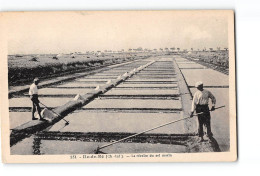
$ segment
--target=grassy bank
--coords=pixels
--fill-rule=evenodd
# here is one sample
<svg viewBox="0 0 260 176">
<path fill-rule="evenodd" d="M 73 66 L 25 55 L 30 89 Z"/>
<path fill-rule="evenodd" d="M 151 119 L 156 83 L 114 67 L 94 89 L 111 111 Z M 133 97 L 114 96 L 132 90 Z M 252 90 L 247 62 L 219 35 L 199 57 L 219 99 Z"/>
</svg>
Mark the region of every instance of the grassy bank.
<svg viewBox="0 0 260 176">
<path fill-rule="evenodd" d="M 187 59 L 192 60 L 201 64 L 217 70 L 219 70 L 225 73 L 228 73 L 229 67 L 229 52 L 227 51 L 212 51 L 214 52 L 206 51 L 193 51 L 195 52 L 183 53 L 182 52 L 181 56 Z"/>
<path fill-rule="evenodd" d="M 36 77 L 43 79 L 50 79 L 48 78 L 64 75 L 82 71 L 91 70 L 109 65 L 126 62 L 129 61 L 149 57 L 150 55 L 146 53 L 126 54 L 116 53 L 112 53 L 114 54 L 98 55 L 100 56 L 84 54 L 76 55 L 70 56 L 72 55 L 61 55 L 57 57 L 54 55 L 8 55 L 8 76 L 9 86 L 12 86 L 28 84 L 30 82 Z"/>
<path fill-rule="evenodd" d="M 202 61 L 206 63 L 210 63 L 215 65 L 224 67 L 228 68 L 229 66 L 229 58 L 228 51 L 220 51 L 208 52 L 203 51 L 199 52 L 195 52 L 187 53 L 183 54 L 183 56 L 189 59 L 197 60 Z"/>
</svg>

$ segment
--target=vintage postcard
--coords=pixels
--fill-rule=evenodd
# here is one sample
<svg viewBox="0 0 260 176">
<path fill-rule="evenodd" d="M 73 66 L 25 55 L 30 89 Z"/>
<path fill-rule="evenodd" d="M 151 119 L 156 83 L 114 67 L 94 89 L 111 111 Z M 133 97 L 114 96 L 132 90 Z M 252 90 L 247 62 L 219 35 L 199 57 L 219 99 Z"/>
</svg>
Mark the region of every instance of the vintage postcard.
<svg viewBox="0 0 260 176">
<path fill-rule="evenodd" d="M 1 120 L 2 162 L 7 163 L 45 163 L 94 162 L 190 162 L 233 161 L 237 160 L 236 103 L 234 19 L 234 12 L 230 10 L 174 10 L 170 11 L 77 11 L 55 12 L 0 12 L 1 100 Z"/>
</svg>

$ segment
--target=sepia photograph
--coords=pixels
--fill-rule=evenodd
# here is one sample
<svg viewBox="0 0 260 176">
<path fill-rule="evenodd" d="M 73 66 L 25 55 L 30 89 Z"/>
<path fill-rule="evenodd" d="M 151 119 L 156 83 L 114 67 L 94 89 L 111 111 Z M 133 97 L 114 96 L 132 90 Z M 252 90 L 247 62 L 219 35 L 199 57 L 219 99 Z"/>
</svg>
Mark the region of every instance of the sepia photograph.
<svg viewBox="0 0 260 176">
<path fill-rule="evenodd" d="M 1 38 L 1 75 L 1 106 L 2 154 L 4 163 L 99 162 L 188 162 L 211 161 L 233 161 L 237 160 L 236 93 L 234 21 L 234 12 L 230 10 L 176 10 L 162 11 L 84 11 L 28 12 L 2 12 L 0 16 Z"/>
</svg>

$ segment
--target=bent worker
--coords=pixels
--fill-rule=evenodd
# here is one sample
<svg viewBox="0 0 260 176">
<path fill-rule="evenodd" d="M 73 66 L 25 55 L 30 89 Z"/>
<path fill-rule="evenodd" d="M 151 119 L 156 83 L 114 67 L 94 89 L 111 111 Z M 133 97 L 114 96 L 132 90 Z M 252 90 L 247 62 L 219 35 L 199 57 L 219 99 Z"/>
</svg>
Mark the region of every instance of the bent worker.
<svg viewBox="0 0 260 176">
<path fill-rule="evenodd" d="M 38 112 L 40 119 L 40 120 L 44 120 L 43 119 L 40 113 L 41 113 L 41 109 L 39 105 L 38 94 L 38 89 L 37 85 L 39 84 L 39 79 L 37 78 L 35 78 L 33 82 L 34 82 L 30 87 L 29 92 L 30 98 L 32 102 L 32 120 L 37 120 L 37 118 L 35 118 L 34 114 L 36 111 L 36 107 Z"/>
<path fill-rule="evenodd" d="M 200 81 L 195 84 L 196 89 L 197 87 L 197 92 L 195 93 L 193 98 L 190 117 L 193 117 L 194 112 L 196 109 L 196 113 L 200 113 L 202 114 L 198 114 L 198 120 L 199 124 L 198 129 L 198 134 L 201 139 L 200 142 L 204 141 L 203 137 L 204 133 L 203 130 L 203 126 L 204 124 L 207 129 L 207 135 L 211 140 L 213 135 L 211 131 L 210 119 L 211 119 L 208 102 L 209 104 L 209 99 L 211 99 L 212 103 L 211 111 L 214 111 L 215 109 L 216 100 L 214 96 L 210 91 L 203 89 L 203 83 Z"/>
</svg>

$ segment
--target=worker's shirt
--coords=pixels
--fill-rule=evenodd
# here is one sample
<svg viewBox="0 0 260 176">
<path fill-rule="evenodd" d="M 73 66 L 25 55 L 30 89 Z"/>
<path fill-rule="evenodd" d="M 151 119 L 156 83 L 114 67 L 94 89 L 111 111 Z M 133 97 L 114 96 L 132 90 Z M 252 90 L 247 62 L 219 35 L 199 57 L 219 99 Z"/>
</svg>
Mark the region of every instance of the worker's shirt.
<svg viewBox="0 0 260 176">
<path fill-rule="evenodd" d="M 191 111 L 194 112 L 194 109 L 195 111 L 197 105 L 208 105 L 209 99 L 210 98 L 212 102 L 212 105 L 215 105 L 216 104 L 216 100 L 212 93 L 209 91 L 204 89 L 203 91 L 198 90 L 194 95 L 192 103 Z"/>
<path fill-rule="evenodd" d="M 36 84 L 35 86 L 34 82 L 30 87 L 29 91 L 29 95 L 39 94 L 38 93 L 38 89 Z"/>
</svg>

